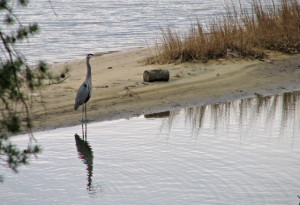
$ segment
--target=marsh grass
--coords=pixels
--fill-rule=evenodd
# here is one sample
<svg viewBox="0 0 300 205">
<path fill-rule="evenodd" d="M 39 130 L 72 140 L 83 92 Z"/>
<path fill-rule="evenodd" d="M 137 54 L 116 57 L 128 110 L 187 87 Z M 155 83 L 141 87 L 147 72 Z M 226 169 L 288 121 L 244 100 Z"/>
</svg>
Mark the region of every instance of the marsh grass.
<svg viewBox="0 0 300 205">
<path fill-rule="evenodd" d="M 299 0 L 282 0 L 276 5 L 274 1 L 252 0 L 250 12 L 243 8 L 241 2 L 238 7 L 233 3 L 227 4 L 225 14 L 217 17 L 209 22 L 205 28 L 198 19 L 196 25 L 191 27 L 188 33 L 184 34 L 178 32 L 174 32 L 169 28 L 162 30 L 162 43 L 156 45 L 155 55 L 146 59 L 146 64 L 160 63 L 158 64 L 168 63 L 194 61 L 194 62 L 205 61 L 212 59 L 221 58 L 228 56 L 239 57 L 262 58 L 266 57 L 265 50 L 270 50 L 279 51 L 292 54 L 299 52 L 300 48 L 300 5 Z"/>
</svg>

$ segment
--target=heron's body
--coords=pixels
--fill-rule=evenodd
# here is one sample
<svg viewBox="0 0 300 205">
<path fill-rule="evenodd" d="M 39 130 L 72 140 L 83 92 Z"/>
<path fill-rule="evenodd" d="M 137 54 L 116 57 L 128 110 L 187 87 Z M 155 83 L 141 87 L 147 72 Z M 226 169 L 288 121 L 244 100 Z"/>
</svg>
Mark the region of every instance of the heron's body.
<svg viewBox="0 0 300 205">
<path fill-rule="evenodd" d="M 82 84 L 78 90 L 76 97 L 74 108 L 74 110 L 77 110 L 80 105 L 87 103 L 91 96 L 92 92 L 92 86 L 91 77 L 90 79 L 86 79 Z"/>
<path fill-rule="evenodd" d="M 75 101 L 74 110 L 77 110 L 80 105 L 84 105 L 82 107 L 82 122 L 83 120 L 83 112 L 85 112 L 85 120 L 86 118 L 86 104 L 90 98 L 92 93 L 92 84 L 91 71 L 91 67 L 89 61 L 89 59 L 94 55 L 92 54 L 88 54 L 86 58 L 87 69 L 87 73 L 85 81 L 82 84 L 79 88 L 77 93 Z"/>
</svg>

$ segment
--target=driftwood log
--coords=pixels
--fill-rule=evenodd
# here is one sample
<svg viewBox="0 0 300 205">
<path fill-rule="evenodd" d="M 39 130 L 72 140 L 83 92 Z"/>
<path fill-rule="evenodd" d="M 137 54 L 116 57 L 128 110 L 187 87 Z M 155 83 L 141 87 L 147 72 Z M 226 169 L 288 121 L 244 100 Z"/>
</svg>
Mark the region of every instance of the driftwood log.
<svg viewBox="0 0 300 205">
<path fill-rule="evenodd" d="M 170 116 L 170 111 L 165 111 L 167 112 L 162 112 L 150 114 L 145 114 L 144 117 L 147 118 L 165 118 Z"/>
<path fill-rule="evenodd" d="M 169 71 L 167 70 L 158 69 L 154 70 L 145 70 L 143 76 L 144 81 L 146 82 L 163 81 L 168 81 L 169 79 Z"/>
</svg>

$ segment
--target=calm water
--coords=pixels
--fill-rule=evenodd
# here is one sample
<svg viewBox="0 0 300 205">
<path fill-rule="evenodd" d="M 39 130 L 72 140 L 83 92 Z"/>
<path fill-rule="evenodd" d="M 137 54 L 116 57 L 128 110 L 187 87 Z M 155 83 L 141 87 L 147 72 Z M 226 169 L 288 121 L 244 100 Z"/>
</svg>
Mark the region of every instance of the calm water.
<svg viewBox="0 0 300 205">
<path fill-rule="evenodd" d="M 83 131 L 81 125 L 67 128 L 35 133 L 36 137 L 44 150 L 37 158 L 32 160 L 30 165 L 22 167 L 19 174 L 14 174 L 9 170 L 1 170 L 0 174 L 4 176 L 4 181 L 0 186 L 0 192 L 1 204 L 282 204 L 299 204 L 297 196 L 300 192 L 300 160 L 300 92 L 294 92 L 270 97 L 239 100 L 229 103 L 196 107 L 133 118 L 129 120 L 119 120 L 87 124 L 87 141 L 83 141 L 80 137 L 73 137 L 77 132 L 81 137 Z M 27 136 L 22 135 L 14 137 L 14 141 L 21 146 L 26 146 Z"/>
<path fill-rule="evenodd" d="M 224 0 L 128 0 L 94 0 L 76 1 L 72 0 L 56 1 L 33 0 L 27 9 L 21 9 L 17 14 L 24 24 L 35 22 L 39 23 L 40 27 L 40 34 L 24 43 L 20 48 L 31 63 L 41 59 L 52 63 L 81 58 L 88 53 L 111 51 L 120 51 L 140 47 L 153 46 L 155 42 L 160 40 L 161 33 L 160 29 L 168 26 L 175 30 L 185 31 L 190 28 L 190 24 L 195 22 L 196 18 L 205 23 L 214 16 L 224 12 Z M 248 0 L 242 0 L 242 3 L 245 8 L 249 8 Z"/>
</svg>

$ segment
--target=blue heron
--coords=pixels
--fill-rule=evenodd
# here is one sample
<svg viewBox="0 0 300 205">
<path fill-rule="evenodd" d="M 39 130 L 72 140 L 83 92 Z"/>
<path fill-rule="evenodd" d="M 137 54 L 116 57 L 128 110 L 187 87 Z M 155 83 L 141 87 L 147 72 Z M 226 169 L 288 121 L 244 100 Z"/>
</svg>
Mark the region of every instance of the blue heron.
<svg viewBox="0 0 300 205">
<path fill-rule="evenodd" d="M 79 88 L 77 93 L 75 101 L 74 110 L 77 110 L 80 105 L 82 105 L 82 123 L 83 121 L 83 113 L 85 113 L 85 122 L 87 121 L 86 108 L 86 104 L 89 99 L 90 99 L 92 92 L 92 86 L 91 71 L 91 67 L 89 61 L 94 55 L 95 54 L 88 54 L 86 57 L 87 73 L 85 81 L 82 84 Z"/>
</svg>

